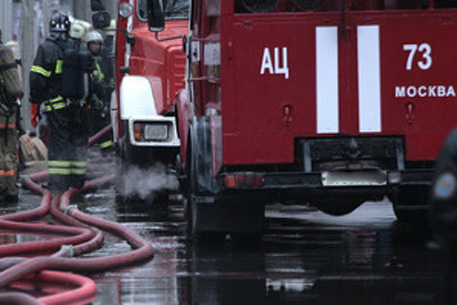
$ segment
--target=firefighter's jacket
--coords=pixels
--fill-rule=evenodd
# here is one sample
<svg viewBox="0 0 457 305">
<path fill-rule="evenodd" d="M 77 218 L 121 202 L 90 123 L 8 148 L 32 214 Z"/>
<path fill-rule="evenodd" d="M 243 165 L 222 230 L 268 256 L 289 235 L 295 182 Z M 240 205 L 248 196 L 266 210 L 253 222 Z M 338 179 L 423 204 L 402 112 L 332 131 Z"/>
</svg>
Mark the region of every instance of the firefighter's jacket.
<svg viewBox="0 0 457 305">
<path fill-rule="evenodd" d="M 75 83 L 62 84 L 63 60 L 64 51 L 68 49 L 78 49 L 80 45 L 75 45 L 75 41 L 62 39 L 58 35 L 49 37 L 39 48 L 30 74 L 31 92 L 31 103 L 45 103 L 50 133 L 50 137 L 48 145 L 48 187 L 52 190 L 64 190 L 70 187 L 81 188 L 85 181 L 88 133 L 88 127 L 86 106 L 63 98 L 62 95 L 64 86 L 75 86 Z"/>
<path fill-rule="evenodd" d="M 99 61 L 97 57 L 94 58 L 94 63 L 93 70 L 90 76 L 91 83 L 90 86 L 90 95 L 92 100 L 96 100 L 97 99 L 101 101 L 103 100 L 107 92 L 106 85 L 104 82 L 105 78 L 105 77 L 101 69 L 98 61 Z"/>
<path fill-rule="evenodd" d="M 65 103 L 63 99 L 60 95 L 62 83 L 61 82 L 63 51 L 68 48 L 75 48 L 75 41 L 68 39 L 64 39 L 57 35 L 47 38 L 43 44 L 39 46 L 36 57 L 31 69 L 30 78 L 30 102 L 37 103 L 48 102 L 47 107 L 52 109 L 46 109 L 47 111 L 60 109 L 65 107 Z"/>
<path fill-rule="evenodd" d="M 16 147 L 17 143 L 16 114 L 17 110 L 17 105 L 12 98 L 9 97 L 4 89 L 3 80 L 0 76 L 0 204 L 3 198 L 9 198 L 14 201 L 17 200 L 18 189 L 16 183 L 18 162 L 17 157 L 17 151 Z"/>
</svg>

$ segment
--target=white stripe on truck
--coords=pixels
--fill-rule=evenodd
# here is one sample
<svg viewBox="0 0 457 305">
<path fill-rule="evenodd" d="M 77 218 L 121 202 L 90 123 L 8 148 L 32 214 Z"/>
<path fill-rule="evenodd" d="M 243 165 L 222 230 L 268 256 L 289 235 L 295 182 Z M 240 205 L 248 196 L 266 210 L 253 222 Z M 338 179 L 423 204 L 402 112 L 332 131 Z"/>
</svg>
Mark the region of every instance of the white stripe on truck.
<svg viewBox="0 0 457 305">
<path fill-rule="evenodd" d="M 380 77 L 380 51 L 379 26 L 375 25 L 358 26 L 357 31 L 358 72 L 359 115 L 359 132 L 363 133 L 376 132 L 381 132 L 381 100 Z"/>
<path fill-rule="evenodd" d="M 339 133 L 339 106 L 338 73 L 338 28 L 335 26 L 323 26 L 321 27 L 316 27 L 316 86 L 317 118 L 317 133 L 321 134 L 330 133 Z"/>
</svg>

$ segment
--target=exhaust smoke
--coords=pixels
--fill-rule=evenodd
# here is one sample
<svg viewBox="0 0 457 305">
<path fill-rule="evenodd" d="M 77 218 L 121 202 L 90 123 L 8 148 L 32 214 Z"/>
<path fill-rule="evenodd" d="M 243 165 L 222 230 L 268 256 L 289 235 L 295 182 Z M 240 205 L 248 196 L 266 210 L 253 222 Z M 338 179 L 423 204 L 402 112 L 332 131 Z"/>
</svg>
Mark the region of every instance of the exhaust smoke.
<svg viewBox="0 0 457 305">
<path fill-rule="evenodd" d="M 168 173 L 166 165 L 160 164 L 146 169 L 133 166 L 129 167 L 126 171 L 120 174 L 121 189 L 119 190 L 124 197 L 134 197 L 136 196 L 143 200 L 148 199 L 153 199 L 157 193 L 164 191 L 174 191 L 178 190 L 179 186 L 178 178 L 175 175 Z"/>
</svg>

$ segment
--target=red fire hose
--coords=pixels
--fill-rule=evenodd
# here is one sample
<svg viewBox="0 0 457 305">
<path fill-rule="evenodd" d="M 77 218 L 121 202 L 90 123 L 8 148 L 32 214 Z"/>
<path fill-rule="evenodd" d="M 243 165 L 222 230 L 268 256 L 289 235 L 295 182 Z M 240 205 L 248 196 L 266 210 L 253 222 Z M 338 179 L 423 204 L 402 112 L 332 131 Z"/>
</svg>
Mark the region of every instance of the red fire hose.
<svg viewBox="0 0 457 305">
<path fill-rule="evenodd" d="M 38 185 L 35 181 L 42 181 L 48 176 L 45 172 L 22 178 L 22 185 L 43 196 L 40 205 L 34 210 L 14 214 L 0 216 L 0 226 L 3 230 L 37 232 L 59 236 L 45 241 L 14 244 L 0 245 L 0 256 L 5 258 L 0 259 L 0 287 L 13 286 L 19 281 L 33 279 L 33 281 L 57 283 L 74 289 L 36 299 L 22 293 L 0 293 L 0 303 L 15 304 L 86 304 L 91 302 L 95 299 L 96 287 L 92 280 L 82 276 L 48 270 L 92 272 L 107 270 L 145 261 L 153 258 L 153 247 L 133 231 L 117 223 L 90 216 L 78 210 L 76 206 L 70 206 L 70 200 L 72 196 L 90 191 L 113 180 L 115 176 L 103 177 L 89 182 L 81 189 L 71 189 L 63 194 L 57 194 L 51 201 L 51 193 Z M 99 247 L 103 240 L 102 230 L 113 234 L 127 241 L 133 250 L 129 252 L 106 257 L 86 258 L 75 258 Z M 57 222 L 72 226 L 50 225 L 42 223 L 30 223 L 31 220 L 39 220 L 50 213 Z M 3 256 L 35 253 L 56 252 L 51 256 L 39 256 L 30 258 L 12 257 Z M 111 126 L 107 126 L 89 141 L 92 145 L 106 133 L 111 131 Z"/>
<path fill-rule="evenodd" d="M 0 304 L 17 305 L 44 305 L 44 303 L 24 293 L 12 292 L 10 293 L 4 293 L 0 294 Z"/>
<path fill-rule="evenodd" d="M 38 274 L 34 280 L 37 280 L 41 282 L 59 283 L 71 286 L 78 287 L 70 291 L 67 291 L 49 296 L 39 298 L 39 300 L 45 304 L 51 305 L 66 304 L 87 304 L 93 302 L 93 297 L 96 293 L 96 284 L 89 278 L 74 274 L 51 271 L 43 271 Z"/>
<path fill-rule="evenodd" d="M 86 228 L 76 227 L 71 227 L 33 223 L 20 223 L 4 220 L 0 220 L 0 226 L 3 230 L 18 231 L 40 232 L 40 234 L 75 235 L 68 237 L 54 238 L 50 240 L 27 242 L 12 244 L 8 244 L 0 246 L 0 257 L 4 257 L 9 255 L 13 255 L 35 253 L 44 253 L 52 251 L 56 251 L 60 249 L 62 245 L 69 245 L 78 244 L 89 240 L 94 236 L 93 232 Z"/>
<path fill-rule="evenodd" d="M 110 124 L 108 125 L 93 136 L 89 139 L 88 144 L 89 147 L 93 146 L 96 143 L 104 136 L 108 133 L 112 131 L 112 125 Z"/>
</svg>

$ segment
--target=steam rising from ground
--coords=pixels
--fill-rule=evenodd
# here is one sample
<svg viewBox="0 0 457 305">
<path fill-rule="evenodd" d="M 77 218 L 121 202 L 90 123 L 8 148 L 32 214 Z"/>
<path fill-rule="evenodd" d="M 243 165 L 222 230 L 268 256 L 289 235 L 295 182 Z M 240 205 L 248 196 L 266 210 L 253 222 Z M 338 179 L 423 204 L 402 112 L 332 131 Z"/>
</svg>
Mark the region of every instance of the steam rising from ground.
<svg viewBox="0 0 457 305">
<path fill-rule="evenodd" d="M 123 196 L 128 197 L 137 196 L 142 199 L 148 199 L 150 198 L 159 192 L 164 191 L 174 191 L 179 189 L 179 182 L 176 176 L 167 172 L 166 166 L 162 165 L 158 165 L 145 169 L 132 166 L 124 172 L 117 173 L 120 175 L 122 189 L 119 190 Z"/>
</svg>

